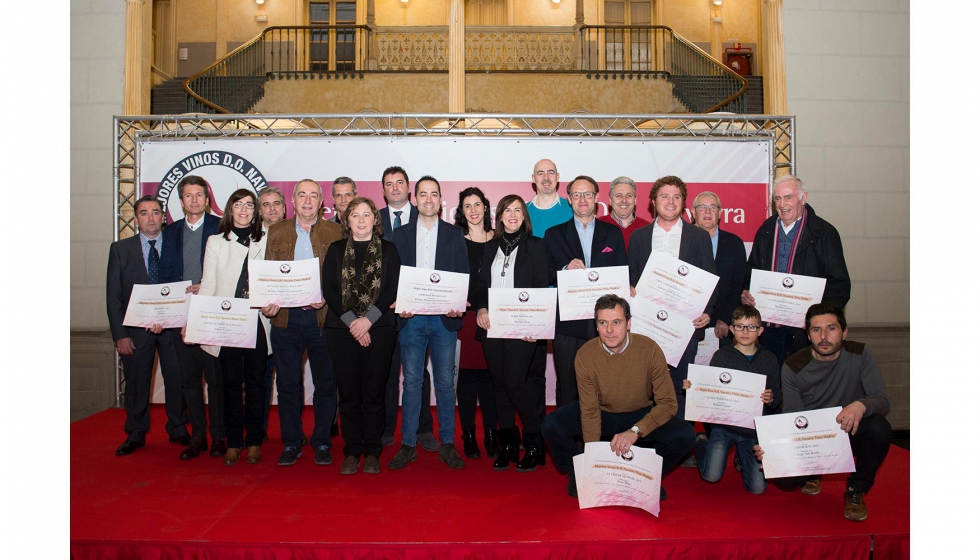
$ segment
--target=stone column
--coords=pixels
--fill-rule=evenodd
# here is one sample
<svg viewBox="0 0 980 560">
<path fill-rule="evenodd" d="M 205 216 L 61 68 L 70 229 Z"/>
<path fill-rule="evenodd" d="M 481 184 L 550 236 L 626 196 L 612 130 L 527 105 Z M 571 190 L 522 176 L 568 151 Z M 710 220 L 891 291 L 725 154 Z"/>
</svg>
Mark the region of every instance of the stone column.
<svg viewBox="0 0 980 560">
<path fill-rule="evenodd" d="M 465 11 L 464 0 L 450 0 L 449 23 L 449 113 L 465 113 Z"/>
<path fill-rule="evenodd" d="M 787 102 L 783 29 L 782 0 L 762 0 L 761 5 L 762 35 L 762 70 L 764 89 L 764 109 L 766 114 L 775 115 L 787 115 Z"/>
<path fill-rule="evenodd" d="M 366 70 L 378 70 L 377 55 L 377 31 L 375 7 L 375 0 L 368 0 L 366 6 L 366 24 L 368 28 L 367 35 L 365 38 L 366 58 Z"/>
<path fill-rule="evenodd" d="M 137 115 L 149 113 L 149 93 L 143 89 L 146 75 L 149 71 L 149 66 L 144 66 L 144 12 L 145 0 L 126 0 L 126 19 L 124 65 L 124 82 L 123 115 Z"/>
</svg>

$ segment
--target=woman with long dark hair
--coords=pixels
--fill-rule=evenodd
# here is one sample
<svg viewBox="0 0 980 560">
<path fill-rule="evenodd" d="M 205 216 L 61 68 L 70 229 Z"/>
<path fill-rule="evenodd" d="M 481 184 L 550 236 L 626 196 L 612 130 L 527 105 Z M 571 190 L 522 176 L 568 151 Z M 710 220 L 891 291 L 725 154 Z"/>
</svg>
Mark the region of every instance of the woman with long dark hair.
<svg viewBox="0 0 980 560">
<path fill-rule="evenodd" d="M 226 466 L 237 464 L 243 447 L 247 447 L 246 463 L 254 464 L 261 461 L 260 447 L 265 434 L 264 415 L 266 394 L 264 380 L 267 359 L 272 350 L 269 341 L 270 321 L 265 315 L 259 313 L 255 348 L 246 348 L 203 346 L 205 351 L 218 357 L 223 376 L 224 416 L 228 448 L 223 461 Z M 219 233 L 208 238 L 205 253 L 199 295 L 247 298 L 249 289 L 248 260 L 264 260 L 266 241 L 258 211 L 256 195 L 250 189 L 238 189 L 229 197 L 219 224 Z"/>
<path fill-rule="evenodd" d="M 496 211 L 496 235 L 486 246 L 479 276 L 480 280 L 473 307 L 477 308 L 478 339 L 482 340 L 485 356 L 494 385 L 499 425 L 500 455 L 494 463 L 494 470 L 507 470 L 511 461 L 517 462 L 516 469 L 521 472 L 533 471 L 545 461 L 538 408 L 526 381 L 538 342 L 533 338 L 515 339 L 487 338 L 486 332 L 491 326 L 488 311 L 489 288 L 547 288 L 549 284 L 549 260 L 544 240 L 531 236 L 532 229 L 525 204 L 518 195 L 507 195 L 499 201 Z M 526 451 L 523 459 L 518 455 L 522 439 L 515 421 L 515 412 L 520 418 L 524 431 L 523 444 Z"/>
<path fill-rule="evenodd" d="M 481 454 L 477 441 L 475 419 L 477 402 L 479 401 L 484 429 L 484 442 L 488 457 L 495 458 L 499 455 L 499 445 L 497 439 L 497 415 L 494 397 L 494 388 L 481 345 L 476 339 L 477 329 L 475 307 L 463 316 L 462 327 L 458 334 L 461 345 L 459 371 L 457 382 L 457 400 L 462 433 L 464 455 L 469 458 L 479 458 Z M 494 237 L 488 201 L 481 189 L 470 187 L 460 192 L 455 217 L 455 225 L 463 229 L 468 254 L 470 271 L 468 301 L 473 303 L 486 243 Z"/>
<path fill-rule="evenodd" d="M 321 287 L 329 309 L 325 325 L 335 368 L 339 398 L 340 421 L 345 445 L 340 474 L 353 474 L 357 472 L 361 456 L 364 456 L 363 472 L 368 474 L 380 473 L 381 438 L 385 422 L 384 392 L 396 336 L 396 320 L 392 305 L 396 298 L 401 263 L 395 245 L 384 240 L 381 217 L 373 201 L 365 197 L 355 197 L 339 217 L 343 239 L 330 244 L 324 259 Z"/>
</svg>

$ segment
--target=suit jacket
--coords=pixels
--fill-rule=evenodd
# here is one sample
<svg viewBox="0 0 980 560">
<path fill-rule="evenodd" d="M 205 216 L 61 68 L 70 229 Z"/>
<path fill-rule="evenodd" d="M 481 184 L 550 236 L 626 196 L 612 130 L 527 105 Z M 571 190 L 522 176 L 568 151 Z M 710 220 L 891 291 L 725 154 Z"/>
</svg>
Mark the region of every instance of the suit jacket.
<svg viewBox="0 0 980 560">
<path fill-rule="evenodd" d="M 228 239 L 219 234 L 210 237 L 207 241 L 199 294 L 203 296 L 219 296 L 234 297 L 245 259 L 264 260 L 268 233 L 258 242 L 253 241 L 246 247 L 238 243 L 236 234 L 231 233 Z M 270 320 L 259 311 L 259 317 L 265 330 L 268 353 L 272 354 Z M 221 346 L 202 345 L 202 349 L 217 358 Z"/>
<path fill-rule="evenodd" d="M 548 288 L 550 284 L 550 270 L 546 245 L 543 239 L 525 235 L 517 245 L 516 254 L 509 273 L 514 275 L 514 288 Z M 488 290 L 492 284 L 491 271 L 492 265 L 503 242 L 502 236 L 492 239 L 486 243 L 480 272 L 470 309 L 475 312 L 488 307 Z M 476 340 L 483 340 L 486 336 L 486 330 L 477 326 Z"/>
<path fill-rule="evenodd" d="M 294 250 L 297 239 L 296 226 L 296 217 L 281 221 L 269 228 L 265 260 L 288 261 L 294 260 Z M 314 254 L 319 260 L 321 275 L 325 255 L 331 243 L 341 238 L 341 226 L 334 222 L 330 222 L 319 217 L 311 228 L 310 235 Z M 289 308 L 282 308 L 279 312 L 271 321 L 272 326 L 284 328 L 288 326 Z M 325 305 L 317 311 L 318 325 L 323 328 L 327 313 L 327 306 Z"/>
<path fill-rule="evenodd" d="M 810 205 L 805 204 L 806 224 L 800 233 L 791 273 L 827 279 L 822 303 L 831 303 L 843 309 L 849 300 L 851 285 L 839 233 L 830 223 L 818 217 Z M 778 215 L 774 215 L 765 221 L 756 233 L 743 283 L 743 290 L 749 290 L 752 269 L 772 270 L 775 235 L 779 220 Z"/>
<path fill-rule="evenodd" d="M 183 236 L 186 219 L 181 219 L 174 222 L 163 229 L 164 247 L 161 257 L 160 268 L 160 282 L 175 282 L 183 280 Z M 210 236 L 218 233 L 220 219 L 209 213 L 204 213 L 203 234 L 201 248 L 201 262 L 203 266 L 207 242 Z"/>
<path fill-rule="evenodd" d="M 718 228 L 718 248 L 714 260 L 719 278 L 715 308 L 709 326 L 713 327 L 718 319 L 730 325 L 732 321 L 732 315 L 734 311 L 741 303 L 742 282 L 745 276 L 746 262 L 746 255 L 744 243 L 739 237 L 731 233 L 724 231 Z"/>
<path fill-rule="evenodd" d="M 129 327 L 122 324 L 129 302 L 134 284 L 151 284 L 143 258 L 140 236 L 138 234 L 132 237 L 111 243 L 107 268 L 106 297 L 107 313 L 113 340 L 117 341 L 131 337 L 135 346 L 138 350 L 145 345 L 151 334 L 141 327 Z"/>
<path fill-rule="evenodd" d="M 468 256 L 462 229 L 440 219 L 436 244 L 436 254 L 435 269 L 444 271 L 468 274 L 469 270 Z M 392 233 L 392 240 L 397 249 L 402 265 L 415 267 L 417 262 L 416 247 L 416 227 L 412 221 L 412 227 L 400 227 Z M 462 317 L 452 318 L 444 315 L 440 317 L 447 330 L 458 331 L 462 326 Z M 399 331 L 407 321 L 399 317 L 398 322 Z"/>
<path fill-rule="evenodd" d="M 575 224 L 575 216 L 568 221 L 552 227 L 547 230 L 544 237 L 550 260 L 550 285 L 557 285 L 557 271 L 562 269 L 574 259 L 584 260 L 584 254 Z M 626 248 L 621 228 L 596 219 L 591 250 L 591 268 L 618 266 L 624 266 L 628 264 Z M 597 337 L 594 318 L 574 321 L 556 321 L 556 333 L 585 340 Z"/>
<path fill-rule="evenodd" d="M 717 274 L 714 258 L 712 256 L 712 248 L 710 235 L 706 231 L 680 219 L 677 223 L 682 227 L 681 242 L 678 255 L 679 259 L 713 274 Z M 629 254 L 630 284 L 635 287 L 652 253 L 652 235 L 655 222 L 636 230 L 631 237 Z M 717 284 L 704 311 L 710 316 L 714 313 L 715 303 L 719 292 Z M 704 340 L 704 329 L 698 329 L 693 337 L 698 340 Z"/>
<path fill-rule="evenodd" d="M 392 231 L 391 216 L 389 206 L 379 209 L 379 215 L 380 213 L 384 234 L 382 239 L 392 241 Z M 418 216 L 418 211 L 416 207 L 409 202 L 409 216 L 402 215 L 403 227 L 416 220 Z"/>
</svg>

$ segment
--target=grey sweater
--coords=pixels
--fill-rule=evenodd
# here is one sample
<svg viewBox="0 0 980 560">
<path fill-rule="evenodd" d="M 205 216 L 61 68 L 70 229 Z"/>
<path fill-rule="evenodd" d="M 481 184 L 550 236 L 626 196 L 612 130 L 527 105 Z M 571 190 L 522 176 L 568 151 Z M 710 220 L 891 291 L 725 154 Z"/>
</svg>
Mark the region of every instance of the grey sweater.
<svg viewBox="0 0 980 560">
<path fill-rule="evenodd" d="M 813 359 L 810 346 L 789 357 L 783 365 L 782 374 L 782 385 L 785 413 L 826 408 L 837 406 L 845 407 L 855 401 L 861 401 L 866 407 L 864 418 L 876 413 L 887 416 L 890 406 L 884 382 L 873 354 L 863 343 L 844 341 L 839 357 L 835 361 L 827 362 Z"/>
</svg>

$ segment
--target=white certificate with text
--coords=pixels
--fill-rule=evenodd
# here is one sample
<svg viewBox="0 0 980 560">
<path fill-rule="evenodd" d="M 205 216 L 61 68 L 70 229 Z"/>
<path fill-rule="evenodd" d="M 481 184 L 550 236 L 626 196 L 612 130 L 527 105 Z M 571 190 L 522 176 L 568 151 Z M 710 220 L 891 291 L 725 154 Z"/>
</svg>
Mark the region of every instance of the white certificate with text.
<svg viewBox="0 0 980 560">
<path fill-rule="evenodd" d="M 561 321 L 588 319 L 594 318 L 596 300 L 603 295 L 611 293 L 628 300 L 630 296 L 629 271 L 629 266 L 615 266 L 584 269 L 564 270 L 557 271 L 559 311 Z"/>
<path fill-rule="evenodd" d="M 323 299 L 320 282 L 320 267 L 318 258 L 293 261 L 272 261 L 249 259 L 248 263 L 249 285 L 249 302 L 251 307 L 258 308 L 274 303 L 284 308 L 304 307 L 314 303 L 318 303 Z"/>
<path fill-rule="evenodd" d="M 752 269 L 749 292 L 755 299 L 755 306 L 759 311 L 764 322 L 803 328 L 805 324 L 805 313 L 811 305 L 821 302 L 827 279 Z"/>
<path fill-rule="evenodd" d="M 718 281 L 719 277 L 695 266 L 661 253 L 653 252 L 650 256 L 640 278 L 635 286 L 637 298 L 645 299 L 657 305 L 671 308 L 692 320 L 697 318 L 703 314 Z"/>
<path fill-rule="evenodd" d="M 580 509 L 610 506 L 627 506 L 642 509 L 658 517 L 660 509 L 660 491 L 663 460 L 654 450 L 632 446 L 629 452 L 619 457 L 612 451 L 608 442 L 591 442 L 586 444 L 584 453 L 574 457 L 573 461 Z"/>
<path fill-rule="evenodd" d="M 554 339 L 557 293 L 557 288 L 514 288 L 489 288 L 488 293 L 488 311 L 491 329 L 487 332 L 488 338 L 520 339 L 527 337 L 543 340 Z"/>
<path fill-rule="evenodd" d="M 408 312 L 420 315 L 443 315 L 453 311 L 465 311 L 469 284 L 469 274 L 413 267 L 401 265 L 396 300 L 396 313 Z"/>
<path fill-rule="evenodd" d="M 249 307 L 249 300 L 228 297 L 195 295 L 191 298 L 184 340 L 189 343 L 245 348 L 255 348 L 257 331 L 258 310 Z"/>
<path fill-rule="evenodd" d="M 676 367 L 683 355 L 695 331 L 692 320 L 678 312 L 664 306 L 659 306 L 647 300 L 638 297 L 631 300 L 631 332 L 644 335 L 654 340 L 661 348 L 669 365 Z"/>
<path fill-rule="evenodd" d="M 694 363 L 701 365 L 709 365 L 714 353 L 718 351 L 720 347 L 720 340 L 715 335 L 714 330 L 709 323 L 709 328 L 706 329 L 704 339 L 698 342 L 696 355 Z"/>
<path fill-rule="evenodd" d="M 855 472 L 854 461 L 848 433 L 842 430 L 835 418 L 843 409 L 839 407 L 757 417 L 755 421 L 759 444 L 764 453 L 762 462 L 765 478 L 774 478 Z"/>
<path fill-rule="evenodd" d="M 190 280 L 166 284 L 134 285 L 122 324 L 126 326 L 150 328 L 155 324 L 159 324 L 165 328 L 183 327 L 186 323 L 191 294 L 186 293 L 186 289 L 191 285 Z"/>
<path fill-rule="evenodd" d="M 732 369 L 690 364 L 687 377 L 692 387 L 686 391 L 686 403 L 684 419 L 687 420 L 742 427 L 751 429 L 755 427 L 754 419 L 763 415 L 763 403 L 760 397 L 765 390 L 766 376 Z"/>
</svg>

